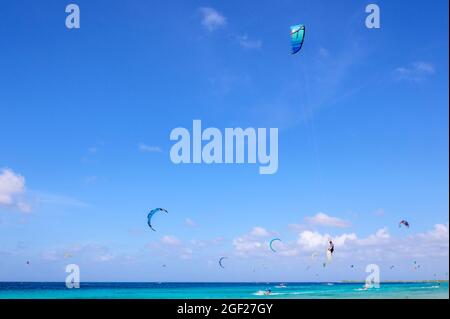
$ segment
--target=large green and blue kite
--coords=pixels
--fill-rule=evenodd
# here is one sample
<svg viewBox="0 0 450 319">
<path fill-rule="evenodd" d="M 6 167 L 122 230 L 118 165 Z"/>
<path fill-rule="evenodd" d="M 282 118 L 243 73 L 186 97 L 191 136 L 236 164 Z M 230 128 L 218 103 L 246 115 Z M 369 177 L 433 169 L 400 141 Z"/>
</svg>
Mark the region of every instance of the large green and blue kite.
<svg viewBox="0 0 450 319">
<path fill-rule="evenodd" d="M 292 54 L 295 54 L 301 50 L 304 39 L 305 33 L 305 26 L 303 25 L 295 25 L 290 27 L 291 31 L 291 38 Z"/>
</svg>

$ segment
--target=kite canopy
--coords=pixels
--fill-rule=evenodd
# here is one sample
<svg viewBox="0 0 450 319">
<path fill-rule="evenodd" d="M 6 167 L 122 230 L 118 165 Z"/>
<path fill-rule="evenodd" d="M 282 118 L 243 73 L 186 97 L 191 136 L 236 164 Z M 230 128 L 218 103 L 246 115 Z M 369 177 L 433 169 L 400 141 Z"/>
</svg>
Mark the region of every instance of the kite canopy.
<svg viewBox="0 0 450 319">
<path fill-rule="evenodd" d="M 280 241 L 281 243 L 281 239 L 277 238 L 273 238 L 270 242 L 269 245 L 270 249 L 274 252 L 276 252 L 276 251 L 273 247 L 272 245 L 274 241 Z"/>
<path fill-rule="evenodd" d="M 219 260 L 219 265 L 221 268 L 225 268 L 222 263 L 223 260 L 229 258 L 227 257 L 221 257 Z"/>
<path fill-rule="evenodd" d="M 403 226 L 402 225 L 402 223 L 405 227 L 409 228 L 409 226 L 410 226 L 408 221 L 404 220 L 401 220 L 399 223 L 399 227 Z"/>
<path fill-rule="evenodd" d="M 295 54 L 300 51 L 301 48 L 303 44 L 305 32 L 305 26 L 303 25 L 295 25 L 290 27 L 291 31 L 291 40 L 292 54 Z"/>
<path fill-rule="evenodd" d="M 165 209 L 161 208 L 156 208 L 152 210 L 151 210 L 147 217 L 147 222 L 149 227 L 154 231 L 156 231 L 152 226 L 151 220 L 154 215 L 159 212 L 163 212 L 167 213 L 169 212 Z"/>
</svg>

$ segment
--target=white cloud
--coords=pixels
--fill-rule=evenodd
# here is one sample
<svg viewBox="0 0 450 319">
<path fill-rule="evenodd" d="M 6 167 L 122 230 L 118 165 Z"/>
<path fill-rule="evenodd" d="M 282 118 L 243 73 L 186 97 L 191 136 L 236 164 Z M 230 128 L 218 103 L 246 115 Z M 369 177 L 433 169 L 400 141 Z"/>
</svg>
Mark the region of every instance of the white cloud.
<svg viewBox="0 0 450 319">
<path fill-rule="evenodd" d="M 0 204 L 7 205 L 11 205 L 13 202 L 13 198 L 14 196 L 23 192 L 25 187 L 25 180 L 23 176 L 15 174 L 12 170 L 7 169 L 3 169 L 0 175 Z"/>
<path fill-rule="evenodd" d="M 422 233 L 418 234 L 418 237 L 423 239 L 432 240 L 436 240 L 449 241 L 449 225 L 441 224 L 436 224 L 433 229 L 425 233 Z"/>
<path fill-rule="evenodd" d="M 260 249 L 262 246 L 263 248 L 263 244 L 261 241 L 250 238 L 246 236 L 241 236 L 243 237 L 238 237 L 234 239 L 233 240 L 233 245 L 235 249 L 238 254 L 244 254 L 253 253 Z"/>
<path fill-rule="evenodd" d="M 395 69 L 394 73 L 396 80 L 405 80 L 411 82 L 419 82 L 423 81 L 426 77 L 431 75 L 435 73 L 435 69 L 433 65 L 429 63 L 425 62 L 416 62 L 407 67 L 399 67 Z"/>
<path fill-rule="evenodd" d="M 226 18 L 216 10 L 212 8 L 208 7 L 203 7 L 199 9 L 199 10 L 202 16 L 201 24 L 209 31 L 213 31 L 219 28 L 220 27 L 224 27 L 226 24 Z"/>
<path fill-rule="evenodd" d="M 387 229 L 388 228 L 384 228 L 379 230 L 374 234 L 370 235 L 366 238 L 362 239 L 358 241 L 358 244 L 363 245 L 378 245 L 383 244 L 388 242 L 391 237 Z"/>
<path fill-rule="evenodd" d="M 2 169 L 0 175 L 0 205 L 3 206 L 15 207 L 16 208 L 23 212 L 31 212 L 31 207 L 20 199 L 21 195 L 25 192 L 25 178 L 9 169 Z"/>
<path fill-rule="evenodd" d="M 245 49 L 260 49 L 262 46 L 262 41 L 258 39 L 259 40 L 253 39 L 249 39 L 249 37 L 247 35 L 237 36 L 237 40 L 241 47 Z"/>
<path fill-rule="evenodd" d="M 354 233 L 346 234 L 345 232 L 344 234 L 337 236 L 333 237 L 332 240 L 335 246 L 338 247 L 342 247 L 346 245 L 347 243 L 351 242 L 355 242 L 357 239 L 357 235 Z"/>
<path fill-rule="evenodd" d="M 189 227 L 195 227 L 196 225 L 196 224 L 192 219 L 188 218 L 186 218 L 185 221 L 185 225 Z"/>
<path fill-rule="evenodd" d="M 319 248 L 325 248 L 327 244 L 327 242 L 330 237 L 329 235 L 323 235 L 317 232 L 306 230 L 307 231 L 303 231 L 299 234 L 298 243 L 301 248 L 307 251 L 311 251 L 315 250 Z"/>
<path fill-rule="evenodd" d="M 266 237 L 270 235 L 270 233 L 264 228 L 256 226 L 255 228 L 254 226 L 250 233 L 251 236 L 258 237 Z"/>
<path fill-rule="evenodd" d="M 172 246 L 177 246 L 181 244 L 181 241 L 177 238 L 174 236 L 170 235 L 166 235 L 161 238 L 161 242 L 164 244 Z"/>
<path fill-rule="evenodd" d="M 430 258 L 437 257 L 448 257 L 449 253 L 449 228 L 448 224 L 436 224 L 433 229 L 427 232 L 421 233 L 404 238 L 393 238 L 389 233 L 387 228 L 380 229 L 364 238 L 360 238 L 354 233 L 346 233 L 332 236 L 328 234 L 324 234 L 314 231 L 305 230 L 300 233 L 297 242 L 299 249 L 299 254 L 303 253 L 309 253 L 313 251 L 325 251 L 328 244 L 328 240 L 331 238 L 336 248 L 335 255 L 341 258 L 358 256 L 360 258 L 373 260 L 374 258 L 395 259 L 401 258 L 424 257 Z"/>
<path fill-rule="evenodd" d="M 351 226 L 349 222 L 335 217 L 332 217 L 326 214 L 318 212 L 315 216 L 310 217 L 306 217 L 306 220 L 310 223 L 319 226 L 333 227 L 337 227 L 342 228 Z"/>
<path fill-rule="evenodd" d="M 265 256 L 270 252 L 269 247 L 269 243 L 267 237 L 275 235 L 275 233 L 269 231 L 262 227 L 256 226 L 251 229 L 250 232 L 241 236 L 234 238 L 232 243 L 237 254 L 243 256 L 250 255 L 254 255 Z M 277 244 L 277 250 L 284 250 L 285 248 L 284 244 L 281 242 Z"/>
<path fill-rule="evenodd" d="M 153 146 L 147 145 L 143 143 L 140 143 L 139 145 L 139 149 L 141 152 L 154 153 L 160 153 L 162 152 L 161 148 L 157 146 Z"/>
</svg>

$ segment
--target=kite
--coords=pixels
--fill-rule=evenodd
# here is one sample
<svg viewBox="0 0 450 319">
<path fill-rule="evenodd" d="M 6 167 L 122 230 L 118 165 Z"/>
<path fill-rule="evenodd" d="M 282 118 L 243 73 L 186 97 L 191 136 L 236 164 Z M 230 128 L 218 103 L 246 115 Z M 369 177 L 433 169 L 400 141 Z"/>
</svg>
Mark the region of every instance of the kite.
<svg viewBox="0 0 450 319">
<path fill-rule="evenodd" d="M 161 211 L 162 212 L 168 213 L 169 212 L 165 209 L 161 208 L 156 208 L 152 210 L 151 210 L 147 217 L 147 222 L 149 227 L 154 231 L 157 231 L 152 227 L 151 220 L 152 218 L 156 213 Z"/>
<path fill-rule="evenodd" d="M 222 263 L 223 260 L 228 258 L 226 257 L 221 257 L 219 260 L 219 265 L 221 268 L 225 268 Z"/>
<path fill-rule="evenodd" d="M 408 221 L 404 220 L 403 220 L 399 222 L 399 228 L 400 228 L 402 224 L 406 227 L 409 228 L 409 226 L 410 226 Z"/>
<path fill-rule="evenodd" d="M 280 241 L 281 243 L 281 239 L 277 238 L 275 238 L 271 240 L 269 244 L 270 249 L 274 252 L 276 252 L 276 251 L 273 247 L 272 245 L 274 241 Z"/>
<path fill-rule="evenodd" d="M 292 54 L 297 54 L 295 53 L 299 52 L 302 47 L 304 39 L 305 33 L 305 26 L 303 25 L 295 25 L 290 27 L 291 31 L 291 38 Z"/>
</svg>

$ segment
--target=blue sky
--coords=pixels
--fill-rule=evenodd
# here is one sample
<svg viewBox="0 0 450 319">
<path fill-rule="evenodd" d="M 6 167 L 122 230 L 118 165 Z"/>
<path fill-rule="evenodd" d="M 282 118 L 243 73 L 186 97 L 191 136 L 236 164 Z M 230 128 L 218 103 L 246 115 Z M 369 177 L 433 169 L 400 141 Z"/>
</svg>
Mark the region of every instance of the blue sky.
<svg viewBox="0 0 450 319">
<path fill-rule="evenodd" d="M 228 1 L 109 2 L 80 0 L 81 29 L 67 30 L 64 1 L 10 1 L 2 3 L 0 13 L 0 115 L 0 280 L 39 280 L 64 281 L 66 263 L 80 264 L 82 280 L 135 281 L 297 281 L 365 279 L 364 265 L 377 262 L 382 268 L 382 279 L 427 279 L 448 273 L 448 153 L 448 2 L 378 1 L 381 11 L 381 29 L 366 29 L 365 24 L 367 2 L 293 1 L 232 3 Z M 274 127 L 279 129 L 279 167 L 276 175 L 259 175 L 257 165 L 174 165 L 170 159 L 170 131 L 179 126 L 191 129 L 193 119 L 201 119 L 203 127 Z M 305 44 L 298 55 L 290 55 L 289 26 L 301 23 L 306 25 Z M 336 253 L 332 264 L 324 270 L 320 263 L 328 236 L 336 240 Z M 170 214 L 155 217 L 156 233 L 146 226 L 146 214 L 154 207 L 166 207 Z M 275 254 L 268 249 L 267 243 L 274 235 L 284 240 Z M 219 256 L 229 256 L 226 269 L 217 268 Z M 400 219 L 408 219 L 411 229 L 397 228 Z M 422 264 L 420 271 L 412 270 L 413 260 Z M 317 250 L 319 261 L 309 258 Z"/>
</svg>

